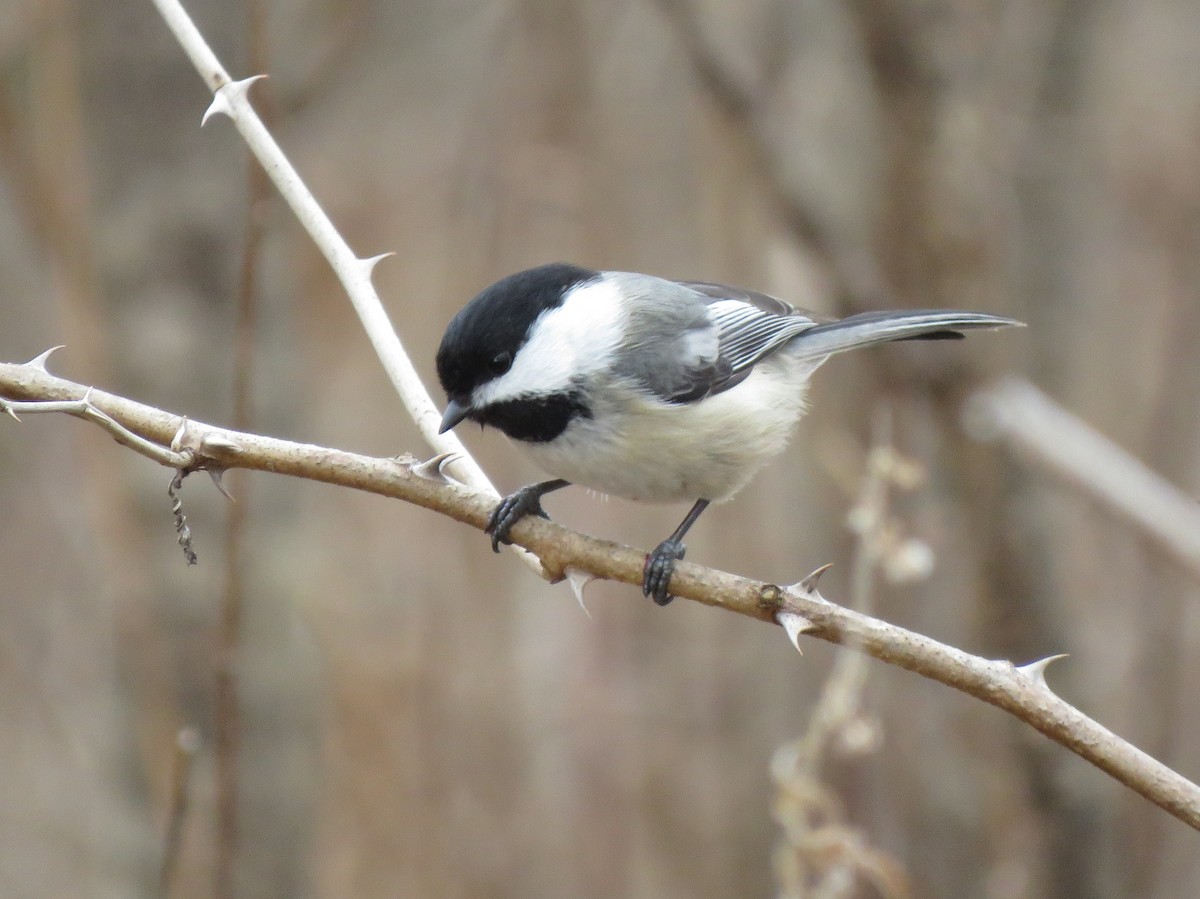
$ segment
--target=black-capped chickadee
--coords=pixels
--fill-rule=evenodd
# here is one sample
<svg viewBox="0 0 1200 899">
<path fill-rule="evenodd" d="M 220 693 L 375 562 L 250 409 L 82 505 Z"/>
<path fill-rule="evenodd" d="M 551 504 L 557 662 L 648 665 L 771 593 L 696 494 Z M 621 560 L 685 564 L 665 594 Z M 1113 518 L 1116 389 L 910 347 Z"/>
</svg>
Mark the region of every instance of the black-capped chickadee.
<svg viewBox="0 0 1200 899">
<path fill-rule="evenodd" d="M 437 354 L 437 372 L 449 400 L 441 425 L 442 433 L 466 419 L 499 429 L 522 446 L 553 479 L 524 487 L 500 501 L 487 525 L 494 551 L 509 541 L 509 530 L 526 514 L 545 515 L 539 500 L 547 493 L 574 483 L 620 497 L 649 502 L 695 501 L 681 525 L 646 558 L 642 591 L 661 606 L 672 600 L 667 590 L 676 561 L 684 557 L 683 537 L 709 503 L 729 499 L 771 458 L 782 450 L 804 409 L 808 378 L 831 354 L 891 340 L 961 338 L 960 330 L 1021 324 L 1011 319 L 970 312 L 921 310 L 862 314 L 824 323 L 774 297 L 712 283 L 671 281 L 643 274 L 595 271 L 568 264 L 548 264 L 511 275 L 483 290 L 450 321 Z"/>
</svg>

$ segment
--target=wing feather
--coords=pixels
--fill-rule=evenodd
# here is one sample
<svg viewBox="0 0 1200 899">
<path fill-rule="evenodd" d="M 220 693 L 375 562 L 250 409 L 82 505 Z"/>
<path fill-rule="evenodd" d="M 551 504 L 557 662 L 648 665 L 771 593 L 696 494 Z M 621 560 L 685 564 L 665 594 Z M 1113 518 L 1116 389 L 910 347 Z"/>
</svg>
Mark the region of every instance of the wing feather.
<svg viewBox="0 0 1200 899">
<path fill-rule="evenodd" d="M 605 277 L 620 278 L 625 294 L 649 300 L 638 308 L 631 331 L 648 336 L 625 349 L 624 365 L 636 383 L 669 403 L 692 403 L 729 389 L 749 376 L 754 366 L 799 336 L 808 335 L 796 344 L 796 352 L 818 363 L 830 354 L 885 341 L 958 337 L 961 330 L 1020 324 L 1007 318 L 952 310 L 919 310 L 861 314 L 837 321 L 815 315 L 768 295 L 710 282 L 664 281 L 650 276 L 607 273 Z M 652 302 L 663 291 L 676 292 L 675 303 Z M 673 346 L 663 340 L 663 334 L 675 334 L 678 342 Z"/>
<path fill-rule="evenodd" d="M 737 299 L 718 299 L 709 305 L 710 319 L 718 330 L 719 356 L 728 361 L 732 374 L 747 369 L 798 335 L 816 326 L 817 322 L 790 306 L 788 314 L 769 312 L 756 305 L 750 305 Z"/>
<path fill-rule="evenodd" d="M 681 329 L 679 348 L 673 353 L 656 341 L 653 354 L 635 351 L 625 361 L 638 372 L 635 380 L 664 400 L 678 404 L 694 402 L 731 388 L 746 378 L 755 364 L 785 344 L 795 336 L 816 326 L 817 320 L 779 299 L 763 294 L 708 282 L 666 282 L 696 300 L 694 318 L 682 317 L 677 324 Z M 636 290 L 641 282 L 633 279 L 644 277 L 624 275 L 626 290 Z M 665 322 L 656 322 L 649 330 L 660 333 Z M 704 347 L 706 352 L 695 353 L 685 350 L 693 346 Z"/>
</svg>

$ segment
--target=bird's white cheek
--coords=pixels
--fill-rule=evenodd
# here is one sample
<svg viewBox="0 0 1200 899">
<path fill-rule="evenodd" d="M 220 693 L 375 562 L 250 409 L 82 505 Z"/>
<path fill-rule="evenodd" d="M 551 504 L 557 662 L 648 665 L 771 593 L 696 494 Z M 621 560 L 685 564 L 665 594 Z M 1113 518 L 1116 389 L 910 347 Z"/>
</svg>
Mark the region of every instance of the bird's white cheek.
<svg viewBox="0 0 1200 899">
<path fill-rule="evenodd" d="M 548 395 L 567 391 L 610 365 L 621 339 L 625 318 L 615 286 L 605 281 L 584 283 L 571 291 L 561 305 L 542 314 L 533 325 L 524 344 L 517 352 L 511 369 L 504 375 L 478 387 L 471 399 L 476 406 L 529 396 Z"/>
<path fill-rule="evenodd" d="M 542 341 L 537 344 L 528 343 L 518 354 L 511 369 L 502 376 L 479 386 L 472 395 L 472 405 L 478 407 L 523 397 L 539 395 L 548 395 L 568 390 L 572 382 L 573 354 L 568 347 L 549 347 Z"/>
</svg>

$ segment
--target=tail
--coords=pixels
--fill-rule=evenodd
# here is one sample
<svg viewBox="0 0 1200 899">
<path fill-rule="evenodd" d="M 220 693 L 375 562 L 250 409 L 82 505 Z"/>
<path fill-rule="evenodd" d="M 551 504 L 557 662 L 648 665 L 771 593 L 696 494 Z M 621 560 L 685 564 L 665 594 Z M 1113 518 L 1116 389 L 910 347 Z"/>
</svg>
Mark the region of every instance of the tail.
<svg viewBox="0 0 1200 899">
<path fill-rule="evenodd" d="M 948 310 L 914 310 L 900 312 L 879 312 L 863 313 L 833 322 L 820 324 L 802 333 L 792 340 L 788 348 L 789 355 L 802 359 L 822 358 L 831 354 L 884 342 L 921 339 L 962 339 L 963 331 L 975 329 L 995 329 L 1012 326 L 1023 326 L 1022 321 L 979 313 Z"/>
</svg>

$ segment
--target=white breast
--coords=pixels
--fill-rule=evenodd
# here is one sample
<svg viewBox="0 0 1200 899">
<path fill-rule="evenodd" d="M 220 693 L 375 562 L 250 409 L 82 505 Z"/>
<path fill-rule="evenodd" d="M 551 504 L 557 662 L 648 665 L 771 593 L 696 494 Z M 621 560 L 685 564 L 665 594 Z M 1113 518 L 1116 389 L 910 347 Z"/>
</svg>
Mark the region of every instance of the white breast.
<svg viewBox="0 0 1200 899">
<path fill-rule="evenodd" d="M 670 502 L 699 499 L 726 500 L 743 487 L 768 460 L 783 450 L 803 409 L 808 377 L 817 366 L 811 362 L 799 363 L 782 354 L 761 363 L 743 383 L 697 403 L 672 405 L 644 397 L 631 398 L 624 392 L 590 397 L 594 406 L 594 418 L 576 420 L 559 438 L 544 444 L 521 444 L 543 470 L 556 477 L 609 494 L 649 502 Z"/>
</svg>

